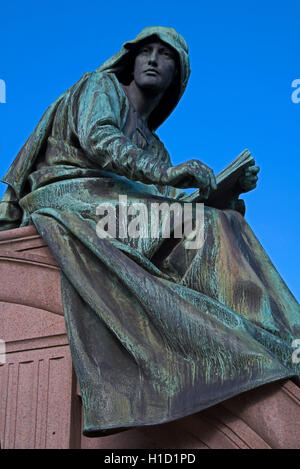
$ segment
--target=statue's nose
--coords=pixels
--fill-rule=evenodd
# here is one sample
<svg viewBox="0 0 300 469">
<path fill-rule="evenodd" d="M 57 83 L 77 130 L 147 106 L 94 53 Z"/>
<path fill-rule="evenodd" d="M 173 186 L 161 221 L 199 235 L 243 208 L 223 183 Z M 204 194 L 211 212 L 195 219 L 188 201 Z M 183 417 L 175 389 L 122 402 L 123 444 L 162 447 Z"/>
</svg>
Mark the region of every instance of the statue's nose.
<svg viewBox="0 0 300 469">
<path fill-rule="evenodd" d="M 158 55 L 156 50 L 154 50 L 151 53 L 150 57 L 149 55 L 149 64 L 156 65 L 157 65 L 157 59 Z"/>
</svg>

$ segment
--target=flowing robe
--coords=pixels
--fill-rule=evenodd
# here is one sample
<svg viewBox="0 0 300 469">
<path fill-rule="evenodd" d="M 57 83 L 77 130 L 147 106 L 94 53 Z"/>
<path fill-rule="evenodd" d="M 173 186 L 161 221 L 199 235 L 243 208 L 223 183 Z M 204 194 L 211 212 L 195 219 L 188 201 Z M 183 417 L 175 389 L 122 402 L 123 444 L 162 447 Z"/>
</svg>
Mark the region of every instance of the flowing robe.
<svg viewBox="0 0 300 469">
<path fill-rule="evenodd" d="M 102 239 L 97 235 L 98 204 L 109 203 L 119 209 L 119 195 L 127 195 L 127 208 L 134 203 L 142 203 L 149 207 L 155 202 L 171 204 L 176 200 L 184 207 L 181 190 L 150 183 L 171 165 L 168 152 L 155 134 L 149 135 L 114 74 L 97 71 L 86 75 L 51 106 L 42 119 L 4 179 L 10 186 L 2 202 L 0 229 L 33 224 L 49 246 L 61 267 L 63 305 L 74 366 L 81 390 L 84 408 L 84 433 L 89 436 L 96 436 L 115 429 L 167 422 L 199 411 L 240 393 L 270 382 L 291 377 L 300 379 L 299 365 L 292 362 L 292 341 L 300 335 L 300 315 L 299 305 L 281 278 L 242 215 L 236 210 L 204 206 L 204 244 L 198 249 L 186 249 L 186 238 L 121 237 Z"/>
</svg>

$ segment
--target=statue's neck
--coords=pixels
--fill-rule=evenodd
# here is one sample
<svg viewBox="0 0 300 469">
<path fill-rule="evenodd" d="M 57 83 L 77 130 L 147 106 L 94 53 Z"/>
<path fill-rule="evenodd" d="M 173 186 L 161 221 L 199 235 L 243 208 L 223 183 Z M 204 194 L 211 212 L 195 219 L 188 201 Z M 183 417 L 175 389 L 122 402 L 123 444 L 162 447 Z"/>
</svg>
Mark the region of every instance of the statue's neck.
<svg viewBox="0 0 300 469">
<path fill-rule="evenodd" d="M 127 96 L 131 103 L 145 123 L 147 122 L 149 117 L 154 109 L 155 109 L 161 100 L 162 94 L 158 94 L 150 91 L 142 89 L 136 85 L 134 80 L 129 84 L 131 85 L 124 86 Z"/>
</svg>

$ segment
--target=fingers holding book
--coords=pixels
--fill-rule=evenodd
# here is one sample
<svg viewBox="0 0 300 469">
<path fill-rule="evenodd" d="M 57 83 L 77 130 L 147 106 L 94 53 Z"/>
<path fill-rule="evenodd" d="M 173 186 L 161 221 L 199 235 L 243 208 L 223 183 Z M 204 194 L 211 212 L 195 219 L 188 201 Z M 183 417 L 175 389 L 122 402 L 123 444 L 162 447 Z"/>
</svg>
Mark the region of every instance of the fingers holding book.
<svg viewBox="0 0 300 469">
<path fill-rule="evenodd" d="M 240 177 L 238 181 L 239 188 L 244 192 L 247 192 L 252 190 L 256 187 L 258 179 L 258 173 L 260 170 L 259 166 L 252 164 L 245 169 L 243 174 Z"/>
</svg>

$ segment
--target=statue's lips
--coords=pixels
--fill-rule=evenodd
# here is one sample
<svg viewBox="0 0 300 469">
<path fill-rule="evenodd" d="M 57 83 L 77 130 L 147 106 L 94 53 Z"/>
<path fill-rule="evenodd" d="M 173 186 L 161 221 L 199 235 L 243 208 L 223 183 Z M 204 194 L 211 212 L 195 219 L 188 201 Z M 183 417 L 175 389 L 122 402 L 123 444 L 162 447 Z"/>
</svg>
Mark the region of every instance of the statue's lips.
<svg viewBox="0 0 300 469">
<path fill-rule="evenodd" d="M 144 71 L 145 74 L 155 76 L 160 75 L 160 74 L 157 70 L 153 69 L 148 69 Z"/>
</svg>

